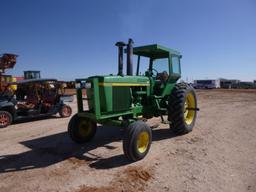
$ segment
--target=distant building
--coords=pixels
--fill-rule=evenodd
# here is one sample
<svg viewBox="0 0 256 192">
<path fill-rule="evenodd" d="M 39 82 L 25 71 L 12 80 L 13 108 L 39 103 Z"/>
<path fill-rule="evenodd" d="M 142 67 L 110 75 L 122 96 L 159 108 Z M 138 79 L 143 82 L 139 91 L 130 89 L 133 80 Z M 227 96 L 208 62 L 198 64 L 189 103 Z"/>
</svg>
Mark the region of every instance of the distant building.
<svg viewBox="0 0 256 192">
<path fill-rule="evenodd" d="M 197 89 L 205 89 L 222 88 L 226 89 L 237 88 L 248 89 L 252 88 L 256 88 L 256 80 L 249 82 L 251 81 L 242 81 L 235 79 L 227 79 L 219 78 L 221 79 L 199 80 L 194 80 L 193 87 Z"/>
<path fill-rule="evenodd" d="M 254 88 L 255 88 L 254 83 L 254 82 L 245 81 L 241 81 L 239 84 L 239 88 L 247 89 Z"/>
<path fill-rule="evenodd" d="M 220 88 L 220 80 L 218 79 L 212 79 L 208 80 L 194 80 L 193 87 L 197 89 L 207 89 Z"/>
<path fill-rule="evenodd" d="M 234 79 L 222 79 L 221 77 L 220 82 L 220 88 L 237 88 L 238 84 L 239 86 L 240 80 Z"/>
</svg>

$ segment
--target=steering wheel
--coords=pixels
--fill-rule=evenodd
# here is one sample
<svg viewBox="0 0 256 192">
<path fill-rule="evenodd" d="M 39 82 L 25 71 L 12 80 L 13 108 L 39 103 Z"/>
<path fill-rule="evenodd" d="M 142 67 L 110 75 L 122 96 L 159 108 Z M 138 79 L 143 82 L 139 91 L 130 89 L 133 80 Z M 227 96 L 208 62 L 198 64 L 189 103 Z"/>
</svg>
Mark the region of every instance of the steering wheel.
<svg viewBox="0 0 256 192">
<path fill-rule="evenodd" d="M 156 69 L 152 68 L 152 73 L 152 77 L 156 78 L 158 74 L 158 71 Z M 153 73 L 154 71 L 156 74 Z"/>
</svg>

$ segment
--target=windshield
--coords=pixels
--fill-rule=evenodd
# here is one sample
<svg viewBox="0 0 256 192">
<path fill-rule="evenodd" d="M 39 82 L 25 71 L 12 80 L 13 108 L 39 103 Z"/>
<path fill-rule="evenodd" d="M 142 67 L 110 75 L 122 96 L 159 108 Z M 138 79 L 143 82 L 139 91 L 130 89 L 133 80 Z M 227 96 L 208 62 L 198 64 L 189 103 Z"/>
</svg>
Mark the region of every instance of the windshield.
<svg viewBox="0 0 256 192">
<path fill-rule="evenodd" d="M 157 59 L 153 60 L 153 73 L 157 72 L 158 73 L 167 73 L 169 76 L 169 65 L 168 60 L 170 59 L 166 58 L 161 58 L 163 59 Z"/>
<path fill-rule="evenodd" d="M 148 70 L 149 66 L 150 58 L 146 57 L 140 56 L 140 59 L 139 57 L 136 59 L 139 59 L 139 66 L 138 73 L 136 73 L 140 76 L 145 75 L 145 72 Z"/>
</svg>

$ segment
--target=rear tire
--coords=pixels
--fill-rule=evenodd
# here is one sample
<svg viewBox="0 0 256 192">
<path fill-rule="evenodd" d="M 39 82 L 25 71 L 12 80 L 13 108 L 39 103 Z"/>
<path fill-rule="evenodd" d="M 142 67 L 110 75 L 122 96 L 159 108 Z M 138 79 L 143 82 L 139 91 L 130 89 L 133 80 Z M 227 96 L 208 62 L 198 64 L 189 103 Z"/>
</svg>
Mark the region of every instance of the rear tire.
<svg viewBox="0 0 256 192">
<path fill-rule="evenodd" d="M 95 136 L 97 128 L 97 123 L 92 120 L 88 118 L 83 117 L 79 117 L 78 114 L 75 114 L 70 120 L 69 124 L 68 125 L 68 132 L 71 139 L 75 142 L 80 144 L 88 142 Z"/>
<path fill-rule="evenodd" d="M 125 132 L 124 138 L 123 141 L 123 150 L 125 155 L 129 160 L 133 161 L 137 161 L 143 159 L 147 154 L 150 148 L 152 140 L 152 132 L 150 128 L 147 124 L 142 121 L 136 121 L 128 126 Z"/>
<path fill-rule="evenodd" d="M 196 108 L 197 110 L 197 100 L 194 88 L 191 86 L 187 84 L 183 83 L 178 83 L 180 84 L 176 84 L 169 99 L 168 116 L 168 120 L 172 122 L 171 123 L 170 126 L 175 133 L 180 134 L 185 134 L 189 132 L 193 129 L 195 122 L 197 113 Z"/>
<path fill-rule="evenodd" d="M 63 104 L 65 105 L 62 105 L 59 112 L 60 116 L 64 118 L 69 117 L 70 117 L 72 113 L 72 109 L 69 105 Z"/>
<path fill-rule="evenodd" d="M 12 115 L 8 112 L 6 111 L 0 111 L 0 128 L 4 128 L 8 126 L 12 123 L 13 119 Z"/>
</svg>

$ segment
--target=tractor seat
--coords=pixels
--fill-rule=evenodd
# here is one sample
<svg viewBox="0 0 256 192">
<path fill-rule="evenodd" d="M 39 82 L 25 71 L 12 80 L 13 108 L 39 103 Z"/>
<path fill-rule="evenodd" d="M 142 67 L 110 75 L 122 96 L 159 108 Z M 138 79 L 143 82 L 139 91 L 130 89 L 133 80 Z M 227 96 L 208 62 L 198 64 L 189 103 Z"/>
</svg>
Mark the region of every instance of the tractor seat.
<svg viewBox="0 0 256 192">
<path fill-rule="evenodd" d="M 169 77 L 168 73 L 165 71 L 162 72 L 157 74 L 157 75 L 156 79 L 161 81 L 162 83 L 166 83 Z"/>
<path fill-rule="evenodd" d="M 28 96 L 28 97 L 25 101 L 19 102 L 17 104 L 18 109 L 32 109 L 36 107 L 39 101 L 37 97 L 35 96 Z"/>
<path fill-rule="evenodd" d="M 56 95 L 54 94 L 45 94 L 44 96 L 43 94 L 42 101 L 43 103 L 54 104 L 56 103 Z"/>
</svg>

